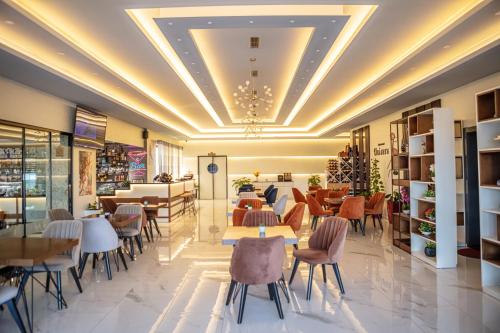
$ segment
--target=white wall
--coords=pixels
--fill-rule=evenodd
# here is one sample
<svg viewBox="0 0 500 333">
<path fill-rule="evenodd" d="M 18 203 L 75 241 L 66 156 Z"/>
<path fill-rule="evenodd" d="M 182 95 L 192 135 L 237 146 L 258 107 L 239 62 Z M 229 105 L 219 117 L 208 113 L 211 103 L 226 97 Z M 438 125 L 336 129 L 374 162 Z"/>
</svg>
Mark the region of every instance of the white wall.
<svg viewBox="0 0 500 333">
<path fill-rule="evenodd" d="M 309 139 L 277 140 L 225 140 L 191 141 L 184 143 L 184 170 L 193 172 L 197 176 L 197 156 L 206 155 L 211 152 L 228 156 L 228 193 L 234 195 L 234 190 L 230 187 L 233 179 L 244 176 L 254 179 L 253 172 L 258 170 L 261 174 L 258 180 L 277 180 L 277 175 L 286 172 L 291 172 L 293 180 L 296 186 L 305 191 L 307 187 L 307 178 L 312 174 L 320 174 L 323 182 L 325 179 L 325 171 L 328 159 L 343 150 L 349 139 L 319 139 L 313 140 Z"/>
</svg>

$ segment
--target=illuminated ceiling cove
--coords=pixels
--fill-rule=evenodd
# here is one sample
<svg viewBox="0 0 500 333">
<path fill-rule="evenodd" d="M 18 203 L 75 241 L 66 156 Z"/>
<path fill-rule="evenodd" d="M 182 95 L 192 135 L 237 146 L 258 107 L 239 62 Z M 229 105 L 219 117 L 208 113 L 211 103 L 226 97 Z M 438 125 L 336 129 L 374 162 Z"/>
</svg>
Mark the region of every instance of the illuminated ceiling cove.
<svg viewBox="0 0 500 333">
<path fill-rule="evenodd" d="M 318 138 L 335 136 L 352 121 L 425 82 L 498 45 L 500 38 L 499 2 L 484 0 L 454 0 L 406 2 L 382 0 L 360 5 L 358 1 L 347 0 L 342 4 L 310 4 L 306 1 L 286 4 L 281 1 L 224 1 L 212 6 L 205 1 L 168 1 L 146 0 L 131 6 L 121 0 L 51 1 L 8 0 L 0 4 L 0 48 L 6 51 L 114 103 L 125 116 L 129 113 L 144 118 L 144 128 L 150 121 L 184 139 L 232 139 L 245 138 L 245 111 L 235 105 L 233 95 L 239 85 L 250 77 L 249 58 L 256 58 L 254 63 L 256 86 L 272 86 L 273 102 L 271 109 L 258 111 L 263 123 L 261 138 Z"/>
</svg>

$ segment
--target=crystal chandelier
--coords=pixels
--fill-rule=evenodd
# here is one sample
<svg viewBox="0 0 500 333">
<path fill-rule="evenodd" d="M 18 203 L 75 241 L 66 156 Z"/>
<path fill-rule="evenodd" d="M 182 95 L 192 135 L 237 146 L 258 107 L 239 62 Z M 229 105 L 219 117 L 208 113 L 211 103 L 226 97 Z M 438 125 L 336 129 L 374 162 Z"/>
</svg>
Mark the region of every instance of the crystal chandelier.
<svg viewBox="0 0 500 333">
<path fill-rule="evenodd" d="M 258 91 L 255 82 L 255 80 L 258 75 L 258 71 L 254 70 L 253 65 L 257 59 L 253 58 L 250 58 L 250 70 L 251 76 L 250 80 L 246 80 L 245 83 L 238 86 L 238 92 L 233 92 L 234 101 L 235 105 L 246 112 L 245 117 L 242 122 L 245 126 L 245 131 L 244 129 L 245 136 L 254 136 L 258 137 L 262 132 L 262 125 L 263 121 L 258 112 L 263 109 L 267 112 L 272 107 L 273 103 L 271 88 L 264 84 L 261 95 Z"/>
</svg>

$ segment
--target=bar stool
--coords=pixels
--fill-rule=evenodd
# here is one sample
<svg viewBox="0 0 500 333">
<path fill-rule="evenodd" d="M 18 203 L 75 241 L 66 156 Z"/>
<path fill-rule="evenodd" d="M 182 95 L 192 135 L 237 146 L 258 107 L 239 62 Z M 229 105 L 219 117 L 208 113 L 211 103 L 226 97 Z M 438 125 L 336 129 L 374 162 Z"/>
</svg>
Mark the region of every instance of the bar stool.
<svg viewBox="0 0 500 333">
<path fill-rule="evenodd" d="M 187 210 L 190 214 L 192 211 L 193 215 L 197 215 L 195 204 L 195 196 L 193 192 L 194 191 L 185 191 L 181 196 L 183 199 L 182 215 L 184 215 Z"/>
</svg>

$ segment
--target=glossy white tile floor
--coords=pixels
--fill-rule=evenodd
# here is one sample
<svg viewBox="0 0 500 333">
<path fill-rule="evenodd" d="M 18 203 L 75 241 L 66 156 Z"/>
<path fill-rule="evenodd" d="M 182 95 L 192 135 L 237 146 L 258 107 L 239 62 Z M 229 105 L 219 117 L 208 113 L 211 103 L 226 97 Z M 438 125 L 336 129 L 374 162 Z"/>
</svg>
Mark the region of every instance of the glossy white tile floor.
<svg viewBox="0 0 500 333">
<path fill-rule="evenodd" d="M 332 271 L 327 271 L 328 283 L 324 285 L 319 268 L 314 279 L 312 301 L 305 301 L 305 287 L 309 270 L 306 265 L 300 266 L 300 272 L 290 288 L 292 299 L 288 305 L 282 296 L 285 320 L 279 319 L 273 302 L 269 301 L 266 286 L 250 287 L 242 325 L 236 325 L 238 302 L 227 307 L 224 303 L 230 279 L 228 269 L 232 248 L 219 244 L 227 223 L 227 202 L 202 201 L 198 216 L 181 218 L 170 224 L 162 224 L 163 237 L 152 244 L 147 244 L 144 254 L 138 256 L 138 260 L 129 264 L 129 271 L 114 272 L 112 281 L 107 280 L 102 264 L 98 270 L 92 271 L 89 266 L 82 280 L 84 294 L 79 294 L 72 280 L 66 274 L 63 281 L 65 297 L 69 305 L 68 309 L 57 311 L 55 300 L 44 293 L 41 286 L 35 286 L 35 332 L 95 332 L 118 333 L 135 332 L 367 332 L 500 332 L 500 302 L 481 292 L 479 264 L 477 260 L 459 257 L 459 269 L 436 270 L 424 263 L 393 247 L 387 224 L 383 233 L 369 224 L 366 238 L 349 230 L 343 261 L 340 266 L 347 295 L 341 297 Z M 9 313 L 5 310 L 0 316 L 0 332 L 17 332 Z M 307 215 L 304 220 L 303 233 L 300 246 L 305 246 L 309 232 Z M 289 278 L 292 248 L 288 248 L 289 262 L 284 274 Z"/>
</svg>

